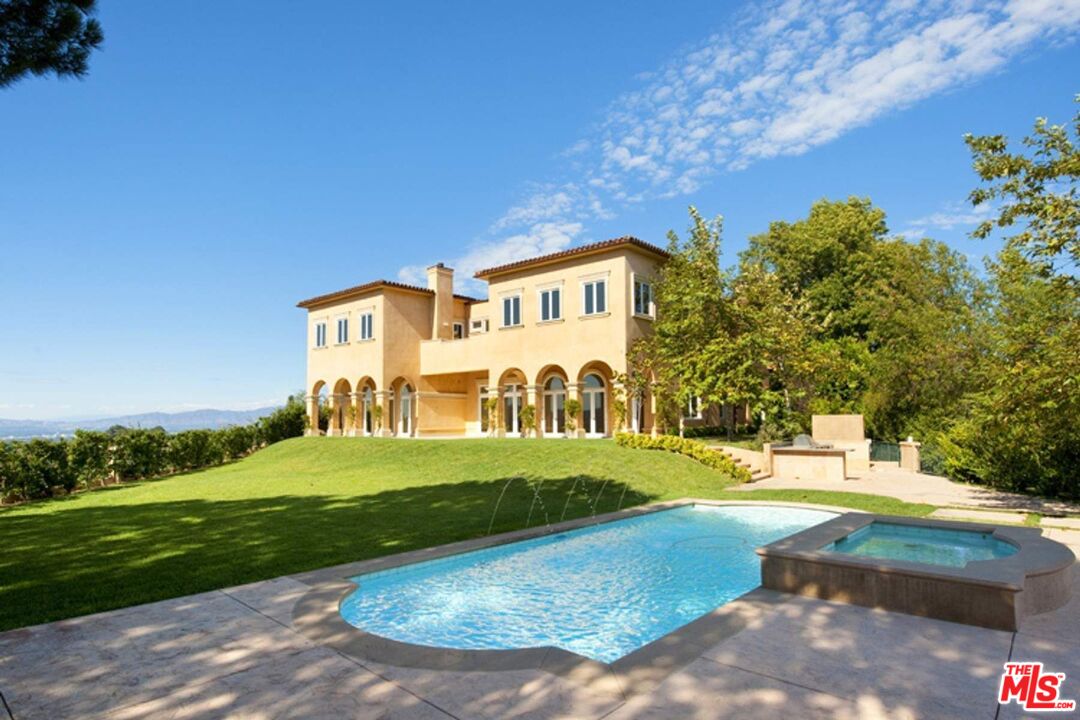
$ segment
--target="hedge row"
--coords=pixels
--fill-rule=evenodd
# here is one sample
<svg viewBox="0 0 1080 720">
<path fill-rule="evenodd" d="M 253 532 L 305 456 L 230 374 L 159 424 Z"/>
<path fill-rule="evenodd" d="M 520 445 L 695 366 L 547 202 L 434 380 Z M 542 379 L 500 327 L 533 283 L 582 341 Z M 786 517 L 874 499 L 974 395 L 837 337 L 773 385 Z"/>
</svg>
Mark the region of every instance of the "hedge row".
<svg viewBox="0 0 1080 720">
<path fill-rule="evenodd" d="M 700 442 L 675 436 L 663 435 L 656 437 L 642 434 L 620 433 L 615 438 L 617 444 L 624 447 L 652 450 L 662 450 L 686 456 L 714 469 L 727 473 L 739 482 L 749 482 L 752 476 L 747 469 L 736 464 L 729 456 L 711 449 Z"/>
<path fill-rule="evenodd" d="M 213 430 L 192 430 L 169 434 L 160 428 L 140 429 L 117 427 L 105 432 L 78 430 L 72 439 L 37 439 L 0 443 L 0 502 L 23 501 L 104 485 L 108 483 L 137 480 L 209 467 L 240 458 L 261 447 L 287 438 L 302 435 L 307 423 L 303 402 L 291 397 L 284 407 L 252 424 Z"/>
</svg>

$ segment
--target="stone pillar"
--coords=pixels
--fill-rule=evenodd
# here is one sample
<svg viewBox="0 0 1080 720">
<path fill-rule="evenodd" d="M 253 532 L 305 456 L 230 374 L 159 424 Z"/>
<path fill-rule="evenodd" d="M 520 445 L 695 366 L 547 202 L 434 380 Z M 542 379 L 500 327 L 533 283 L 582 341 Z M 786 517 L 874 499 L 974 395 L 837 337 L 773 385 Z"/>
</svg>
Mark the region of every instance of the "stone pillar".
<svg viewBox="0 0 1080 720">
<path fill-rule="evenodd" d="M 616 381 L 612 381 L 608 399 L 608 403 L 607 414 L 611 417 L 608 421 L 611 435 L 626 431 L 628 427 L 632 426 L 629 416 L 631 409 L 631 403 L 623 383 Z M 619 423 L 615 410 L 615 402 L 621 402 L 623 406 L 623 415 L 622 424 Z"/>
<path fill-rule="evenodd" d="M 381 419 L 376 423 L 373 435 L 380 437 L 389 437 L 393 436 L 393 419 L 391 413 L 391 406 L 392 392 L 387 390 L 379 390 L 374 393 L 374 404 L 382 409 Z"/>
<path fill-rule="evenodd" d="M 656 395 L 654 387 L 650 387 L 649 394 L 649 412 L 651 421 L 650 430 L 650 435 L 654 438 L 659 437 L 658 409 Z"/>
<path fill-rule="evenodd" d="M 331 413 L 328 434 L 336 436 L 343 435 L 344 431 L 343 425 L 344 417 L 344 409 L 349 397 L 345 394 L 333 394 L 331 397 Z"/>
<path fill-rule="evenodd" d="M 319 399 L 317 395 L 310 395 L 305 397 L 308 411 L 308 427 L 305 431 L 305 436 L 317 436 L 321 434 L 319 426 Z"/>
<path fill-rule="evenodd" d="M 362 414 L 362 394 L 359 392 L 353 392 L 348 397 L 348 408 L 352 408 L 352 418 L 351 422 L 346 416 L 346 434 L 351 437 L 363 435 L 362 428 L 363 419 Z"/>
<path fill-rule="evenodd" d="M 585 430 L 582 425 L 584 410 L 584 387 L 583 383 L 569 383 L 567 397 L 575 399 L 581 406 L 582 410 L 574 418 L 575 430 L 572 435 L 582 439 L 586 435 Z"/>
<path fill-rule="evenodd" d="M 502 407 L 500 401 L 500 391 L 498 386 L 489 386 L 485 398 L 485 402 L 493 398 L 496 400 L 496 407 L 494 411 L 489 411 L 489 422 L 488 435 L 494 437 L 505 438 L 505 427 L 502 418 Z"/>
<path fill-rule="evenodd" d="M 899 443 L 900 449 L 900 468 L 914 472 L 921 472 L 921 466 L 920 451 L 921 443 L 915 441 L 910 436 L 907 440 Z"/>
<path fill-rule="evenodd" d="M 528 437 L 541 436 L 541 432 L 537 428 L 542 425 L 541 419 L 542 415 L 542 401 L 541 386 L 537 385 L 523 385 L 524 394 L 523 401 L 523 406 L 531 404 L 534 408 L 534 419 L 532 427 L 525 427 L 522 424 L 523 436 Z"/>
</svg>

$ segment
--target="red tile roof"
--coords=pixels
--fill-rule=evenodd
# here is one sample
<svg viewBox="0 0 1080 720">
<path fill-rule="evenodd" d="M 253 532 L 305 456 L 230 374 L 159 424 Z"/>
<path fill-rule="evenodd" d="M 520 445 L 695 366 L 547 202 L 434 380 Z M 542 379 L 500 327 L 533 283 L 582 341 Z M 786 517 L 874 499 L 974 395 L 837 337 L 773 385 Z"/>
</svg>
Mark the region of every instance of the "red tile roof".
<svg viewBox="0 0 1080 720">
<path fill-rule="evenodd" d="M 399 282 L 380 279 L 334 292 L 310 298 L 297 303 L 297 307 L 306 308 L 345 299 L 362 294 L 369 291 L 386 288 L 402 290 L 429 295 L 435 295 L 434 291 L 427 288 Z M 468 303 L 479 302 L 477 298 L 456 294 L 453 296 Z"/>
<path fill-rule="evenodd" d="M 629 245 L 636 247 L 663 258 L 669 258 L 669 253 L 659 247 L 631 236 L 622 237 L 593 243 L 545 255 L 513 262 L 477 271 L 473 277 L 483 278 L 539 264 L 544 264 L 570 257 L 613 249 Z"/>
</svg>

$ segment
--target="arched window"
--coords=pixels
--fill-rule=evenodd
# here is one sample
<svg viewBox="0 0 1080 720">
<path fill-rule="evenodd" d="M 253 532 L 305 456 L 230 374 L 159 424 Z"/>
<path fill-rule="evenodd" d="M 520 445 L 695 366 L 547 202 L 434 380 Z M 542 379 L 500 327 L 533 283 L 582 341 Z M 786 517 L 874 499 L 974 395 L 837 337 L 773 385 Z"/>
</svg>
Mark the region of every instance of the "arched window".
<svg viewBox="0 0 1080 720">
<path fill-rule="evenodd" d="M 521 431 L 520 420 L 519 416 L 523 405 L 523 397 L 520 384 L 510 384 L 503 387 L 503 417 L 505 430 L 510 436 L 520 435 Z"/>
<path fill-rule="evenodd" d="M 585 377 L 584 382 L 582 410 L 583 428 L 587 435 L 596 437 L 603 436 L 606 432 L 605 401 L 606 392 L 603 380 L 594 372 Z"/>
<path fill-rule="evenodd" d="M 567 395 L 565 382 L 557 376 L 552 376 L 544 383 L 544 406 L 543 429 L 545 436 L 558 436 L 565 433 L 565 404 Z"/>
</svg>

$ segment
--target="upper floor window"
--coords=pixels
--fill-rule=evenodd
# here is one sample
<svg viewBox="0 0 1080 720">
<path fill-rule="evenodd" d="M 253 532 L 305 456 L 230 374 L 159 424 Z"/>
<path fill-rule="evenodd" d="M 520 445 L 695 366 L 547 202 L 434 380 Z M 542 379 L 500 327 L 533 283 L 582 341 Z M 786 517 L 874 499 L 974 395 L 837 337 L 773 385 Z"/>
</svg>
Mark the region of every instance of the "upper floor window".
<svg viewBox="0 0 1080 720">
<path fill-rule="evenodd" d="M 558 320 L 562 318 L 561 297 L 561 287 L 542 289 L 540 292 L 540 322 Z"/>
<path fill-rule="evenodd" d="M 360 331 L 360 340 L 368 340 L 373 339 L 373 312 L 367 312 L 359 315 Z"/>
<path fill-rule="evenodd" d="M 688 398 L 686 409 L 684 413 L 684 418 L 689 419 L 702 419 L 702 405 L 700 397 L 696 396 L 692 396 Z"/>
<path fill-rule="evenodd" d="M 464 323 L 460 322 L 454 322 L 452 326 L 452 336 L 455 340 L 464 338 Z"/>
<path fill-rule="evenodd" d="M 591 280 L 583 283 L 583 315 L 588 315 L 601 314 L 606 312 L 606 280 Z"/>
<path fill-rule="evenodd" d="M 503 308 L 502 327 L 512 327 L 521 325 L 521 295 L 511 295 L 503 298 L 502 303 Z"/>
<path fill-rule="evenodd" d="M 634 283 L 633 298 L 635 315 L 653 316 L 653 305 L 652 288 L 650 283 L 635 278 Z"/>
<path fill-rule="evenodd" d="M 487 318 L 476 318 L 470 320 L 471 334 L 480 334 L 488 331 L 488 322 Z"/>
<path fill-rule="evenodd" d="M 337 334 L 337 338 L 336 342 L 339 344 L 347 343 L 349 338 L 349 329 L 348 316 L 338 317 L 336 322 Z"/>
<path fill-rule="evenodd" d="M 326 347 L 327 341 L 327 325 L 325 321 L 322 321 L 315 324 L 315 347 L 319 348 Z"/>
</svg>

